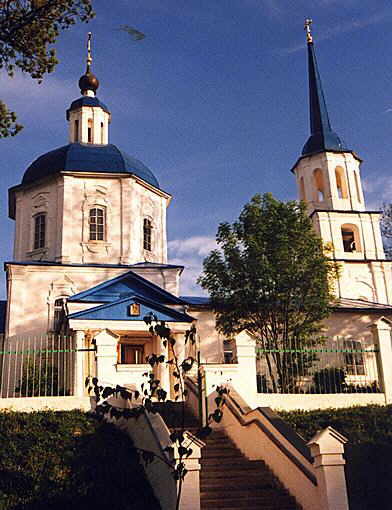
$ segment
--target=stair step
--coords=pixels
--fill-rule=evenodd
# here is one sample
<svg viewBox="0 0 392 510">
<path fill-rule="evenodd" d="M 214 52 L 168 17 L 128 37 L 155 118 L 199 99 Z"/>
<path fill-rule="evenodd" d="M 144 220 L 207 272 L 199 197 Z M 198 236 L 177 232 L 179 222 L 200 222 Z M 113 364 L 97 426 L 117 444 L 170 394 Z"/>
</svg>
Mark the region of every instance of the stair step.
<svg viewBox="0 0 392 510">
<path fill-rule="evenodd" d="M 234 468 L 237 469 L 248 469 L 250 470 L 259 468 L 260 469 L 266 469 L 264 462 L 260 461 L 251 461 L 241 456 L 242 457 L 229 458 L 225 459 L 225 463 L 222 463 L 222 459 L 217 457 L 208 458 L 204 457 L 201 458 L 201 462 L 202 468 L 207 467 L 215 466 L 219 466 L 219 469 L 229 470 Z"/>
<path fill-rule="evenodd" d="M 212 508 L 216 509 L 221 508 L 249 508 L 250 505 L 257 506 L 263 509 L 270 508 L 276 510 L 297 510 L 296 504 L 292 500 L 291 498 L 285 497 L 277 498 L 261 497 L 257 497 L 247 496 L 249 497 L 229 498 L 227 500 L 220 498 L 211 498 L 201 497 L 201 506 L 203 509 L 208 508 Z"/>
<path fill-rule="evenodd" d="M 234 478 L 230 478 L 230 490 L 234 491 L 244 489 L 249 490 L 260 489 L 277 488 L 277 484 L 275 480 L 272 476 L 268 478 L 265 476 L 261 477 L 259 476 L 252 479 L 242 477 Z M 209 479 L 204 479 L 200 481 L 200 487 L 203 492 L 212 491 L 227 490 L 227 477 L 218 478 L 214 477 Z"/>
</svg>

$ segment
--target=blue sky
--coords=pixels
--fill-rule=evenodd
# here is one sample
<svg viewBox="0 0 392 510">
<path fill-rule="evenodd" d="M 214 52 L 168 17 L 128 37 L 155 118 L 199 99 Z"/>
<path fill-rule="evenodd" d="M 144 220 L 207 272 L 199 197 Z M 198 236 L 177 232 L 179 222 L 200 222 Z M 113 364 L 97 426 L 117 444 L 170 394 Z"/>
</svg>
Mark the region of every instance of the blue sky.
<svg viewBox="0 0 392 510">
<path fill-rule="evenodd" d="M 172 262 L 182 262 L 189 268 L 184 277 L 183 293 L 199 293 L 193 284 L 203 258 L 214 245 L 214 237 L 219 221 L 233 221 L 253 194 L 270 191 L 281 200 L 296 198 L 295 180 L 289 170 L 299 155 L 308 135 L 307 65 L 303 25 L 305 17 L 312 17 L 315 44 L 332 126 L 363 159 L 362 173 L 368 209 L 392 200 L 390 169 L 392 154 L 392 58 L 391 47 L 392 5 L 386 0 L 117 0 L 95 0 L 96 19 L 87 25 L 80 24 L 61 34 L 57 47 L 60 65 L 40 86 L 27 76 L 17 75 L 12 80 L 0 73 L 0 98 L 17 111 L 25 129 L 15 138 L 1 140 L 0 164 L 1 178 L 0 208 L 1 256 L 2 261 L 12 259 L 13 223 L 7 216 L 7 188 L 19 183 L 26 168 L 38 155 L 67 143 L 66 109 L 79 95 L 77 82 L 85 67 L 85 38 L 90 29 L 93 33 L 93 70 L 101 82 L 98 97 L 111 108 L 110 141 L 145 163 L 157 176 L 162 188 L 174 196 L 168 215 L 169 254 Z M 135 43 L 119 28 L 123 23 L 137 28 L 148 36 L 142 41 Z M 3 279 L 0 283 L 0 297 L 5 295 Z"/>
</svg>

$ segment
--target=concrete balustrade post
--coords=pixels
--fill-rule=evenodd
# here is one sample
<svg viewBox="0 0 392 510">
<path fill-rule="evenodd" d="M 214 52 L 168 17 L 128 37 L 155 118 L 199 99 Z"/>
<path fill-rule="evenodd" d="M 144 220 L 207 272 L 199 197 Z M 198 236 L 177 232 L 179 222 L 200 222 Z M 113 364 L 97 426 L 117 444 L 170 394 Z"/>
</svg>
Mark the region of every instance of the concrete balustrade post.
<svg viewBox="0 0 392 510">
<path fill-rule="evenodd" d="M 182 484 L 182 487 L 180 503 L 180 510 L 200 510 L 200 471 L 201 467 L 200 462 L 201 454 L 201 450 L 205 445 L 205 443 L 198 439 L 192 434 L 186 431 L 184 434 L 185 438 L 184 446 L 192 448 L 192 454 L 187 458 L 181 460 L 185 465 L 187 472 Z M 178 461 L 179 458 L 177 449 L 176 448 L 174 455 L 175 460 Z"/>
<path fill-rule="evenodd" d="M 330 426 L 325 429 L 318 432 L 308 443 L 311 454 L 314 460 L 313 464 L 317 480 L 320 502 L 320 510 L 349 510 L 346 483 L 344 468 L 345 462 L 343 457 L 344 451 L 344 445 L 348 440 Z"/>
<path fill-rule="evenodd" d="M 382 389 L 385 395 L 385 400 L 386 404 L 392 403 L 392 351 L 391 332 L 392 326 L 391 322 L 383 317 L 380 317 L 371 327 L 373 335 L 375 340 L 375 344 L 378 348 L 379 352 L 378 361 L 379 374 L 381 379 Z"/>
<path fill-rule="evenodd" d="M 236 338 L 236 344 L 238 367 L 238 377 L 233 377 L 232 384 L 244 400 L 253 408 L 257 399 L 257 381 L 256 358 L 256 340 L 245 332 L 241 332 Z"/>
</svg>

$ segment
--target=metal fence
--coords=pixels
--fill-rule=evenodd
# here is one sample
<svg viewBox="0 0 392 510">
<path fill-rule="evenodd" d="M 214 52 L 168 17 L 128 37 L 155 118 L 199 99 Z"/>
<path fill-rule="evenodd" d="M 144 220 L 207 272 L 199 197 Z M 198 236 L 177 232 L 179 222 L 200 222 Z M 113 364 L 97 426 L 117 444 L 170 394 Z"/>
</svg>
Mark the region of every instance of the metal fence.
<svg viewBox="0 0 392 510">
<path fill-rule="evenodd" d="M 53 335 L 46 335 L 38 337 L 0 337 L 0 397 L 4 398 L 25 397 L 67 396 L 73 395 L 75 370 L 75 357 L 76 349 L 73 337 Z"/>
<path fill-rule="evenodd" d="M 333 394 L 338 393 L 380 393 L 381 389 L 378 366 L 378 350 L 372 345 L 368 345 L 356 340 L 341 338 L 335 338 L 320 346 L 300 347 L 294 343 L 286 348 L 257 348 L 257 389 L 259 393 Z"/>
</svg>

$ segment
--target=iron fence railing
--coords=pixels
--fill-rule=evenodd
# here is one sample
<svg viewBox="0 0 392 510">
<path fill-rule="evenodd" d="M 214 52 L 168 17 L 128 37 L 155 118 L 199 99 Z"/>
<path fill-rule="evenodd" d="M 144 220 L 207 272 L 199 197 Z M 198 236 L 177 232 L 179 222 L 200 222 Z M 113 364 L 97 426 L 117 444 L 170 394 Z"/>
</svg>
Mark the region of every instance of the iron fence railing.
<svg viewBox="0 0 392 510">
<path fill-rule="evenodd" d="M 377 393 L 381 392 L 378 364 L 378 350 L 373 345 L 365 345 L 359 341 L 337 338 L 320 346 L 300 347 L 294 344 L 286 348 L 268 348 L 256 347 L 257 357 L 257 389 L 259 393 L 333 394 L 338 393 Z"/>
<path fill-rule="evenodd" d="M 0 398 L 27 397 L 69 396 L 74 394 L 75 356 L 77 351 L 73 337 L 54 335 L 45 335 L 37 337 L 18 337 L 0 338 Z"/>
</svg>

